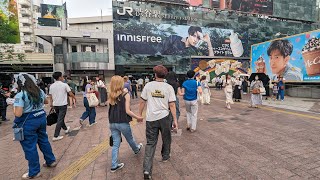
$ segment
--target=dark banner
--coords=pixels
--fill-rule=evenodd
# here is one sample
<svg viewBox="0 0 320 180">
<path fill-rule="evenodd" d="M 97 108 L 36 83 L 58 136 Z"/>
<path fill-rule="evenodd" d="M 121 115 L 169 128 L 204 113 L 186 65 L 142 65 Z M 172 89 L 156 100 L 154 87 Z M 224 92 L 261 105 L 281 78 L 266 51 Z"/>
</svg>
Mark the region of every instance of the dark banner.
<svg viewBox="0 0 320 180">
<path fill-rule="evenodd" d="M 231 10 L 246 12 L 254 14 L 259 14 L 272 15 L 273 13 L 273 0 L 225 0 L 226 2 L 227 8 Z"/>
<path fill-rule="evenodd" d="M 160 24 L 145 23 L 132 20 L 128 21 L 114 20 L 114 35 L 115 53 L 116 55 L 131 54 L 140 54 L 154 56 L 168 55 L 189 56 L 211 56 L 243 57 L 248 56 L 247 46 L 248 37 L 246 32 L 235 32 L 231 29 L 210 28 L 184 25 Z"/>
<path fill-rule="evenodd" d="M 65 17 L 65 5 L 60 6 L 58 5 L 45 4 L 41 4 L 41 16 L 42 18 L 51 19 L 60 19 L 64 17 Z"/>
</svg>

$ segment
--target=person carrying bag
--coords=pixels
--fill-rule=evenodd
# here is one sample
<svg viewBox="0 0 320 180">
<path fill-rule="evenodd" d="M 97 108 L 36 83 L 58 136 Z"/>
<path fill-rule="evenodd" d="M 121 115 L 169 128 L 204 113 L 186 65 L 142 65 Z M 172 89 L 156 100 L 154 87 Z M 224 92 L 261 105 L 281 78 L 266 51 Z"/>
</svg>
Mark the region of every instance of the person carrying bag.
<svg viewBox="0 0 320 180">
<path fill-rule="evenodd" d="M 80 118 L 80 126 L 82 126 L 85 119 L 87 119 L 89 116 L 89 126 L 92 126 L 96 124 L 97 123 L 95 119 L 96 117 L 96 111 L 95 107 L 99 104 L 99 101 L 94 92 L 96 91 L 94 89 L 95 79 L 93 79 L 89 82 L 91 83 L 86 84 L 85 89 L 83 94 L 84 100 L 83 99 L 84 106 L 86 109 L 85 111 Z"/>
<path fill-rule="evenodd" d="M 19 141 L 25 154 L 25 157 L 28 162 L 28 172 L 22 175 L 22 179 L 29 179 L 36 178 L 41 176 L 40 171 L 39 154 L 38 156 L 37 144 L 43 154 L 45 161 L 44 167 L 54 167 L 57 165 L 55 156 L 54 156 L 48 137 L 46 129 L 46 113 L 43 108 L 44 103 L 48 103 L 45 93 L 36 85 L 36 80 L 32 75 L 26 74 L 19 74 L 17 80 L 18 88 L 18 92 L 15 97 L 14 108 L 14 113 L 15 117 L 14 124 L 13 129 L 14 127 L 15 140 Z"/>
</svg>

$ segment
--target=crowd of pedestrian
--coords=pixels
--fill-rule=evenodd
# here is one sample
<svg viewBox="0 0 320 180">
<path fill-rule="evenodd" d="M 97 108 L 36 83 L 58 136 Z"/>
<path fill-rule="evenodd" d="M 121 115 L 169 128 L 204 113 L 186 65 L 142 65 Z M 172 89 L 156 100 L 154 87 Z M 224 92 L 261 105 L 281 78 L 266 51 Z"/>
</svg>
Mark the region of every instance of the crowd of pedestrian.
<svg viewBox="0 0 320 180">
<path fill-rule="evenodd" d="M 197 130 L 198 100 L 204 105 L 210 104 L 211 94 L 209 83 L 205 75 L 196 80 L 195 72 L 191 70 L 187 72 L 185 81 L 180 84 L 176 74 L 168 71 L 164 66 L 158 64 L 153 70 L 155 75 L 151 82 L 147 76 L 145 79 L 141 78 L 114 76 L 111 79 L 108 91 L 105 82 L 98 77 L 82 79 L 83 103 L 85 110 L 79 119 L 79 127 L 83 126 L 85 120 L 89 119 L 89 127 L 96 124 L 96 106 L 108 106 L 109 125 L 112 142 L 112 152 L 111 173 L 124 167 L 124 163 L 118 161 L 118 157 L 121 141 L 121 133 L 125 138 L 135 154 L 139 154 L 144 144 L 136 142 L 129 123 L 134 117 L 139 123 L 144 120 L 143 113 L 146 106 L 146 138 L 145 153 L 143 165 L 144 179 L 152 179 L 153 161 L 159 134 L 161 132 L 162 146 L 161 153 L 163 162 L 167 162 L 170 158 L 171 146 L 171 135 L 178 130 L 178 120 L 180 116 L 180 109 L 179 96 L 182 96 L 185 105 L 187 118 L 186 129 L 192 133 Z M 24 138 L 20 142 L 29 166 L 29 171 L 21 177 L 25 179 L 40 177 L 40 166 L 37 148 L 37 144 L 45 158 L 45 167 L 55 167 L 57 163 L 50 144 L 46 130 L 46 113 L 43 106 L 48 103 L 58 116 L 52 141 L 62 140 L 64 136 L 60 134 L 62 128 L 67 135 L 71 128 L 64 123 L 68 108 L 76 107 L 77 100 L 75 94 L 79 90 L 71 78 L 67 78 L 60 72 L 55 72 L 52 76 L 56 81 L 48 86 L 43 82 L 38 82 L 32 75 L 20 73 L 15 81 L 16 87 L 16 93 L 14 103 L 14 127 L 23 128 Z M 217 89 L 224 89 L 227 109 L 231 110 L 231 105 L 236 101 L 240 102 L 243 94 L 251 92 L 250 107 L 257 107 L 262 105 L 262 95 L 270 88 L 274 99 L 284 100 L 284 79 L 279 76 L 279 81 L 266 85 L 257 75 L 250 83 L 247 78 L 233 77 L 227 74 L 223 77 L 217 77 L 213 81 Z M 2 88 L 2 84 L 0 82 L 0 114 L 3 121 L 9 121 L 6 116 L 7 100 L 11 95 L 9 91 Z M 131 99 L 138 98 L 138 91 L 141 91 L 139 113 L 135 114 L 130 107 Z M 96 97 L 98 104 L 92 107 L 91 95 Z"/>
</svg>

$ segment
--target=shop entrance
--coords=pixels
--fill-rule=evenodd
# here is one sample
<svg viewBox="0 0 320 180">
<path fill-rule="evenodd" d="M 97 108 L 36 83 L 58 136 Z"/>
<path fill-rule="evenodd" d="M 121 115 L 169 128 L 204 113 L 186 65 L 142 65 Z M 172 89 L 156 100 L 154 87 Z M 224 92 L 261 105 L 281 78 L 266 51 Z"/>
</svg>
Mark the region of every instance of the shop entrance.
<svg viewBox="0 0 320 180">
<path fill-rule="evenodd" d="M 124 75 L 136 77 L 151 76 L 153 76 L 153 69 L 155 65 L 130 65 L 132 66 L 126 65 L 116 65 L 116 74 L 119 75 L 124 76 Z M 170 66 L 165 66 L 168 70 L 169 71 L 173 71 L 174 67 Z"/>
</svg>

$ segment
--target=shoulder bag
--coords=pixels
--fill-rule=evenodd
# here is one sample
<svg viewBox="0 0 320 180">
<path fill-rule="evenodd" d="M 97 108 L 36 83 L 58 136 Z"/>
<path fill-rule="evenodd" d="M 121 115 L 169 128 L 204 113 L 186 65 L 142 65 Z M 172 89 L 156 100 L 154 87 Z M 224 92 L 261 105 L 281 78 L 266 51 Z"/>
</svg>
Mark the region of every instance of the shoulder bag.
<svg viewBox="0 0 320 180">
<path fill-rule="evenodd" d="M 54 108 L 50 108 L 52 109 L 50 110 L 48 115 L 46 119 L 47 119 L 47 125 L 50 126 L 57 123 L 58 117 L 58 116 Z"/>
<path fill-rule="evenodd" d="M 89 107 L 95 107 L 99 105 L 99 101 L 96 95 L 94 94 L 96 93 L 87 93 L 86 95 L 89 105 Z"/>
<path fill-rule="evenodd" d="M 13 129 L 14 135 L 14 139 L 12 140 L 17 141 L 23 141 L 24 139 L 24 134 L 23 127 L 30 114 L 31 113 L 29 113 L 22 124 L 21 127 L 17 127 L 19 126 L 16 124 L 14 125 Z"/>
</svg>

